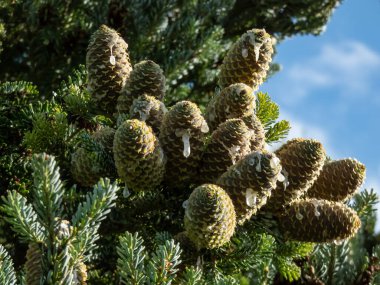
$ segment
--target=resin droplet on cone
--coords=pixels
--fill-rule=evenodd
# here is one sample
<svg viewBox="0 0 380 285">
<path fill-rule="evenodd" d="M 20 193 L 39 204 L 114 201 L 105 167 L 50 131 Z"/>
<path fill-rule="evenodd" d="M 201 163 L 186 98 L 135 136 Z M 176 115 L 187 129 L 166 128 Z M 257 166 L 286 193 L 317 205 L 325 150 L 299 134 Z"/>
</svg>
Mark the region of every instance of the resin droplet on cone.
<svg viewBox="0 0 380 285">
<path fill-rule="evenodd" d="M 276 187 L 276 184 L 281 174 L 281 164 L 275 154 L 269 153 L 254 152 L 246 156 L 228 169 L 218 180 L 216 184 L 222 187 L 228 194 L 231 198 L 234 204 L 238 223 L 242 224 L 260 209 L 266 202 L 268 198 Z"/>
<path fill-rule="evenodd" d="M 156 135 L 158 135 L 160 130 L 164 115 L 167 111 L 164 103 L 151 96 L 144 94 L 139 97 L 139 98 L 134 100 L 129 113 L 131 119 L 138 119 L 146 122 L 150 126 L 151 126 Z"/>
<path fill-rule="evenodd" d="M 208 130 L 207 124 L 202 115 L 197 105 L 188 101 L 183 101 L 176 104 L 165 114 L 159 136 L 162 147 L 167 157 L 165 183 L 171 186 L 180 187 L 192 182 L 196 178 L 198 169 L 200 162 L 203 149 L 205 136 Z"/>
<path fill-rule="evenodd" d="M 220 247 L 224 244 L 229 241 L 234 232 L 236 224 L 236 218 L 233 204 L 230 198 L 224 190 L 216 185 L 208 184 L 204 184 L 204 185 L 197 187 L 190 196 L 188 205 L 185 211 L 184 223 L 186 232 L 191 241 L 196 245 L 198 249 L 203 248 L 211 249 Z"/>
<path fill-rule="evenodd" d="M 320 142 L 309 139 L 301 139 L 300 138 L 290 140 L 275 152 L 279 159 L 284 170 L 284 173 L 287 177 L 287 181 L 283 181 L 279 182 L 276 191 L 273 192 L 264 210 L 274 212 L 274 213 L 283 211 L 283 208 L 292 201 L 301 197 L 314 182 L 317 178 L 323 166 L 326 157 L 324 148 Z"/>
<path fill-rule="evenodd" d="M 269 34 L 262 29 L 252 29 L 243 34 L 239 40 L 235 43 L 232 46 L 225 57 L 222 65 L 220 69 L 219 81 L 219 85 L 223 88 L 235 83 L 243 83 L 249 86 L 255 90 L 261 85 L 266 77 L 273 52 L 272 40 Z"/>
<path fill-rule="evenodd" d="M 144 122 L 134 119 L 132 120 L 127 120 L 120 126 L 116 132 L 114 140 L 114 157 L 117 170 L 120 177 L 126 184 L 129 188 L 135 191 L 145 191 L 154 190 L 161 182 L 163 177 L 165 161 L 163 152 L 156 137 L 151 128 Z"/>
<path fill-rule="evenodd" d="M 237 83 L 229 86 L 223 89 L 220 94 L 217 94 L 212 98 L 207 107 L 205 116 L 209 126 L 212 131 L 216 129 L 218 125 L 224 122 L 228 119 L 236 118 L 240 118 L 248 114 L 252 114 L 256 108 L 255 96 L 251 87 L 241 83 Z"/>
<path fill-rule="evenodd" d="M 330 202 L 325 200 L 310 199 L 306 200 L 301 200 L 292 202 L 279 220 L 279 225 L 286 239 L 309 242 L 330 242 L 342 240 L 353 236 L 358 230 L 361 224 L 360 219 L 354 210 L 341 203 L 335 202 Z"/>
<path fill-rule="evenodd" d="M 127 49 L 128 45 L 120 36 L 116 31 L 103 25 L 92 35 L 88 48 L 86 58 L 86 66 L 88 74 L 88 89 L 99 113 L 107 115 L 113 115 L 116 111 L 116 105 L 117 99 L 129 76 L 132 69 Z"/>
<path fill-rule="evenodd" d="M 241 119 L 230 119 L 220 125 L 212 134 L 211 138 L 202 155 L 202 160 L 200 170 L 200 181 L 203 183 L 215 183 L 219 176 L 223 174 L 228 168 L 250 152 L 250 142 L 251 132 Z"/>
<path fill-rule="evenodd" d="M 158 100 L 162 101 L 164 97 L 165 93 L 165 78 L 162 70 L 159 65 L 150 60 L 146 60 L 138 63 L 134 67 L 120 97 L 118 99 L 117 108 L 119 113 L 129 113 L 130 109 L 134 100 L 140 96 L 146 94 L 152 96 Z"/>
<path fill-rule="evenodd" d="M 250 148 L 252 152 L 255 151 L 260 151 L 264 148 L 265 142 L 265 130 L 261 122 L 258 117 L 254 114 L 253 113 L 242 117 L 242 119 L 249 129 L 253 131 L 253 133 L 250 140 Z"/>
<path fill-rule="evenodd" d="M 343 201 L 349 199 L 360 187 L 364 181 L 366 169 L 364 165 L 355 159 L 344 159 L 342 160 L 332 161 L 325 164 L 320 174 L 315 182 L 307 192 L 307 196 L 311 198 L 324 199 L 332 201 Z"/>
</svg>

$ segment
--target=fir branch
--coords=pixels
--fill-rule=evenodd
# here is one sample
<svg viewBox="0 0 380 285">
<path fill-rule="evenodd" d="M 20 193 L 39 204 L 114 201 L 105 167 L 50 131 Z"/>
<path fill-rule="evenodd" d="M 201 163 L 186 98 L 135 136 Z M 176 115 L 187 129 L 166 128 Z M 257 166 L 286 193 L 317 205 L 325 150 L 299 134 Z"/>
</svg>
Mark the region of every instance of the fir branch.
<svg viewBox="0 0 380 285">
<path fill-rule="evenodd" d="M 90 249 L 89 246 L 93 246 L 95 241 L 99 238 L 97 232 L 101 222 L 111 210 L 111 208 L 115 206 L 115 201 L 117 197 L 117 192 L 119 189 L 116 183 L 111 184 L 109 179 L 101 179 L 94 187 L 93 192 L 86 195 L 86 201 L 81 203 L 78 208 L 72 219 L 73 233 L 77 242 L 75 249 L 80 257 L 83 254 Z"/>
<path fill-rule="evenodd" d="M 267 129 L 278 119 L 279 115 L 279 109 L 278 105 L 271 100 L 270 96 L 266 93 L 258 92 L 257 95 L 257 104 L 256 115 L 260 120 L 264 126 L 265 129 Z"/>
<path fill-rule="evenodd" d="M 180 258 L 181 250 L 178 243 L 175 243 L 173 239 L 169 241 L 166 241 L 165 245 L 160 245 L 151 258 L 147 266 L 147 270 L 146 271 L 152 284 L 163 285 L 168 285 L 172 284 L 178 270 L 178 266 L 181 262 Z"/>
<path fill-rule="evenodd" d="M 146 258 L 145 248 L 143 245 L 143 241 L 141 237 L 136 233 L 133 235 L 127 231 L 124 235 L 120 236 L 120 244 L 117 248 L 118 258 L 117 263 L 117 267 L 121 280 L 122 284 L 129 284 L 134 285 L 145 284 L 147 281 L 147 277 L 145 274 L 144 262 Z"/>
<path fill-rule="evenodd" d="M 368 217 L 375 211 L 376 211 L 376 205 L 379 201 L 379 197 L 373 189 L 369 190 L 369 192 L 366 188 L 365 190 L 355 195 L 351 204 L 351 206 L 358 214 L 361 218 Z"/>
<path fill-rule="evenodd" d="M 204 284 L 204 281 L 202 277 L 202 270 L 199 269 L 192 266 L 191 267 L 187 267 L 179 283 L 181 284 L 188 285 L 199 285 Z"/>
<path fill-rule="evenodd" d="M 286 137 L 288 135 L 290 128 L 290 124 L 289 122 L 285 120 L 281 120 L 273 125 L 274 126 L 271 126 L 267 129 L 265 134 L 266 138 L 266 142 L 269 143 L 277 142 L 282 139 Z"/>
<path fill-rule="evenodd" d="M 35 242 L 43 242 L 46 238 L 46 234 L 44 228 L 38 220 L 38 217 L 31 204 L 28 203 L 25 197 L 15 191 L 10 191 L 7 196 L 2 197 L 4 203 L 1 207 L 1 209 L 7 216 L 4 217 L 6 221 L 10 223 L 14 231 L 19 234 L 22 240 L 28 242 L 32 241 Z"/>
<path fill-rule="evenodd" d="M 34 187 L 33 191 L 34 203 L 34 207 L 39 217 L 40 222 L 43 224 L 49 233 L 51 245 L 53 244 L 54 233 L 57 226 L 57 217 L 61 217 L 62 211 L 61 205 L 62 203 L 62 197 L 64 193 L 63 185 L 60 178 L 59 168 L 54 157 L 46 154 L 41 154 L 39 155 L 34 155 L 32 161 L 32 165 L 34 172 Z"/>
<path fill-rule="evenodd" d="M 16 81 L 12 82 L 5 82 L 0 84 L 0 95 L 1 97 L 6 95 L 13 100 L 15 100 L 15 98 L 20 98 L 24 97 L 24 98 L 28 96 L 33 97 L 39 94 L 37 87 L 30 82 L 20 81 Z"/>
<path fill-rule="evenodd" d="M 10 257 L 5 248 L 1 245 L 0 246 L 0 284 L 7 285 L 15 285 L 17 280 L 16 281 L 16 276 L 12 261 Z"/>
</svg>

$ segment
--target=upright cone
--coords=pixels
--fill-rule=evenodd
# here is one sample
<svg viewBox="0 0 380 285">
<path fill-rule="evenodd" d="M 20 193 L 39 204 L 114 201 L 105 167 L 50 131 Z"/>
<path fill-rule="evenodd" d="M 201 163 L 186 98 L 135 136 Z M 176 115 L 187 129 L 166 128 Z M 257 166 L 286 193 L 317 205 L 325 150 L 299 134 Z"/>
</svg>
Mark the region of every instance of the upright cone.
<svg viewBox="0 0 380 285">
<path fill-rule="evenodd" d="M 328 242 L 337 241 L 351 237 L 357 232 L 361 224 L 360 219 L 354 211 L 342 203 L 335 202 L 331 202 L 324 200 L 311 199 L 307 200 L 300 200 L 292 202 L 284 214 L 280 217 L 279 221 L 280 227 L 286 239 L 308 242 Z"/>
<path fill-rule="evenodd" d="M 219 81 L 219 85 L 223 88 L 235 83 L 243 83 L 251 87 L 255 90 L 262 84 L 266 76 L 269 65 L 272 59 L 271 57 L 273 53 L 272 40 L 269 34 L 262 29 L 252 29 L 243 34 L 239 40 L 232 46 L 226 56 L 220 69 Z"/>
<path fill-rule="evenodd" d="M 307 191 L 317 178 L 323 166 L 325 159 L 325 151 L 321 143 L 317 141 L 308 139 L 292 139 L 275 152 L 281 161 L 287 181 L 279 183 L 276 191 L 274 191 L 267 204 L 264 209 L 275 213 L 279 213 L 283 211 L 284 206 L 288 205 L 291 201 L 295 200 L 302 196 Z"/>
<path fill-rule="evenodd" d="M 343 201 L 348 199 L 359 189 L 363 182 L 365 177 L 365 165 L 354 159 L 344 159 L 342 160 L 332 161 L 325 164 L 320 174 L 315 182 L 307 192 L 307 196 L 313 198 L 330 200 L 331 201 Z"/>
<path fill-rule="evenodd" d="M 202 160 L 200 170 L 200 179 L 202 183 L 215 183 L 219 176 L 225 172 L 229 166 L 233 165 L 239 160 L 250 152 L 250 140 L 252 133 L 247 127 L 241 119 L 230 119 L 220 125 L 213 133 L 210 140 L 205 149 L 202 156 Z"/>
<path fill-rule="evenodd" d="M 139 97 L 139 98 L 134 100 L 132 105 L 130 109 L 130 119 L 138 119 L 146 122 L 150 126 L 151 126 L 156 135 L 158 135 L 160 130 L 164 115 L 167 111 L 164 103 L 158 100 L 151 96 L 144 94 Z"/>
<path fill-rule="evenodd" d="M 197 105 L 188 101 L 182 101 L 175 105 L 165 114 L 161 129 L 159 138 L 165 153 L 167 156 L 165 184 L 175 187 L 182 187 L 193 181 L 196 176 L 200 162 L 206 133 L 209 131 L 207 124 L 202 115 Z"/>
<path fill-rule="evenodd" d="M 135 65 L 126 84 L 121 96 L 118 98 L 118 102 L 117 107 L 119 113 L 129 113 L 130 107 L 132 106 L 133 100 L 144 94 L 152 96 L 158 100 L 162 101 L 165 94 L 165 77 L 162 70 L 159 65 L 150 60 L 145 60 Z"/>
<path fill-rule="evenodd" d="M 223 188 L 231 198 L 234 205 L 238 223 L 242 224 L 260 209 L 266 202 L 271 193 L 276 187 L 276 182 L 282 178 L 281 171 L 281 165 L 279 160 L 275 154 L 269 153 L 254 152 L 246 156 L 228 169 L 218 180 L 216 184 Z"/>
<path fill-rule="evenodd" d="M 250 87 L 246 85 L 241 83 L 236 83 L 238 84 L 233 84 L 223 89 L 220 94 L 215 95 L 209 103 L 206 110 L 206 119 L 209 126 L 212 131 L 216 129 L 219 125 L 224 122 L 228 119 L 235 118 L 240 118 L 248 114 L 252 114 L 256 106 L 255 97 L 253 91 Z"/>
<path fill-rule="evenodd" d="M 112 128 L 108 127 L 103 127 L 92 134 L 92 138 L 97 142 L 103 146 L 106 150 L 112 152 L 113 147 L 113 143 L 115 132 L 116 131 Z"/>
<path fill-rule="evenodd" d="M 104 25 L 102 25 L 92 36 L 88 48 L 86 58 L 86 64 L 88 75 L 88 88 L 94 102 L 96 103 L 97 111 L 106 115 L 111 115 L 115 113 L 115 107 L 117 99 L 121 92 L 132 69 L 127 49 L 128 45 L 120 36 L 116 31 Z"/>
<path fill-rule="evenodd" d="M 116 132 L 114 140 L 114 157 L 117 171 L 121 179 L 125 182 L 127 187 L 131 188 L 135 191 L 146 191 L 153 190 L 161 183 L 164 172 L 164 155 L 158 141 L 151 128 L 144 122 L 134 119 L 132 120 L 127 120 L 120 126 Z"/>
<path fill-rule="evenodd" d="M 26 252 L 25 274 L 26 284 L 31 285 L 40 285 L 40 280 L 43 274 L 42 261 L 42 253 L 40 247 L 41 246 L 37 243 L 31 242 L 33 243 L 29 243 L 27 253 Z"/>
<path fill-rule="evenodd" d="M 254 114 L 253 113 L 242 117 L 242 119 L 249 129 L 253 131 L 253 135 L 251 137 L 250 143 L 250 147 L 252 152 L 256 151 L 260 151 L 264 148 L 265 144 L 265 130 L 261 122 L 258 117 Z"/>
<path fill-rule="evenodd" d="M 207 249 L 217 248 L 229 241 L 235 230 L 236 222 L 234 207 L 230 198 L 223 189 L 215 185 L 209 184 L 205 184 L 196 188 L 189 197 L 185 212 L 184 224 L 187 235 L 190 239 L 198 248 L 209 248 Z"/>
</svg>

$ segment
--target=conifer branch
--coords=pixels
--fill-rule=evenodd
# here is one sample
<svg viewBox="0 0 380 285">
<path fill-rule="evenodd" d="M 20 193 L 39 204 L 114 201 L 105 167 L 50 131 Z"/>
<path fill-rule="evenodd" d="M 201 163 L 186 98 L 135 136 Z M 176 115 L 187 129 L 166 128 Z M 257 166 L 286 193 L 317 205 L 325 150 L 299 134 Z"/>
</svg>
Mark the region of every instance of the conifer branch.
<svg viewBox="0 0 380 285">
<path fill-rule="evenodd" d="M 14 231 L 19 234 L 21 239 L 25 241 L 43 242 L 46 238 L 46 234 L 44 228 L 38 219 L 37 213 L 34 210 L 31 204 L 28 203 L 25 197 L 15 191 L 10 191 L 7 196 L 3 196 L 2 199 L 4 203 L 1 207 L 1 209 L 7 216 L 4 217 L 6 221 L 10 223 Z"/>
<path fill-rule="evenodd" d="M 1 245 L 0 246 L 0 284 L 7 285 L 16 285 L 16 276 L 12 260 L 11 259 L 5 248 Z"/>
</svg>

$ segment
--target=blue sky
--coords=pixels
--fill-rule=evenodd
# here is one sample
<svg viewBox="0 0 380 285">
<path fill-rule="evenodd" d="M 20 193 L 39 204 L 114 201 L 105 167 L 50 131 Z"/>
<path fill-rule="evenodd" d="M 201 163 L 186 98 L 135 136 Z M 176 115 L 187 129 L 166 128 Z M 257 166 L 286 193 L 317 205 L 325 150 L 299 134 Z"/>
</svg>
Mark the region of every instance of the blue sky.
<svg viewBox="0 0 380 285">
<path fill-rule="evenodd" d="M 367 178 L 364 186 L 368 188 L 375 188 L 380 195 L 380 50 L 380 0 L 345 0 L 335 11 L 327 26 L 326 31 L 320 37 L 308 36 L 300 36 L 287 39 L 278 45 L 278 53 L 274 60 L 282 65 L 282 71 L 278 73 L 261 86 L 260 90 L 269 93 L 274 101 L 280 105 L 282 118 L 289 119 L 293 127 L 289 137 L 305 137 L 314 138 L 323 142 L 328 153 L 334 159 L 353 157 L 364 163 L 367 168 Z"/>
</svg>

